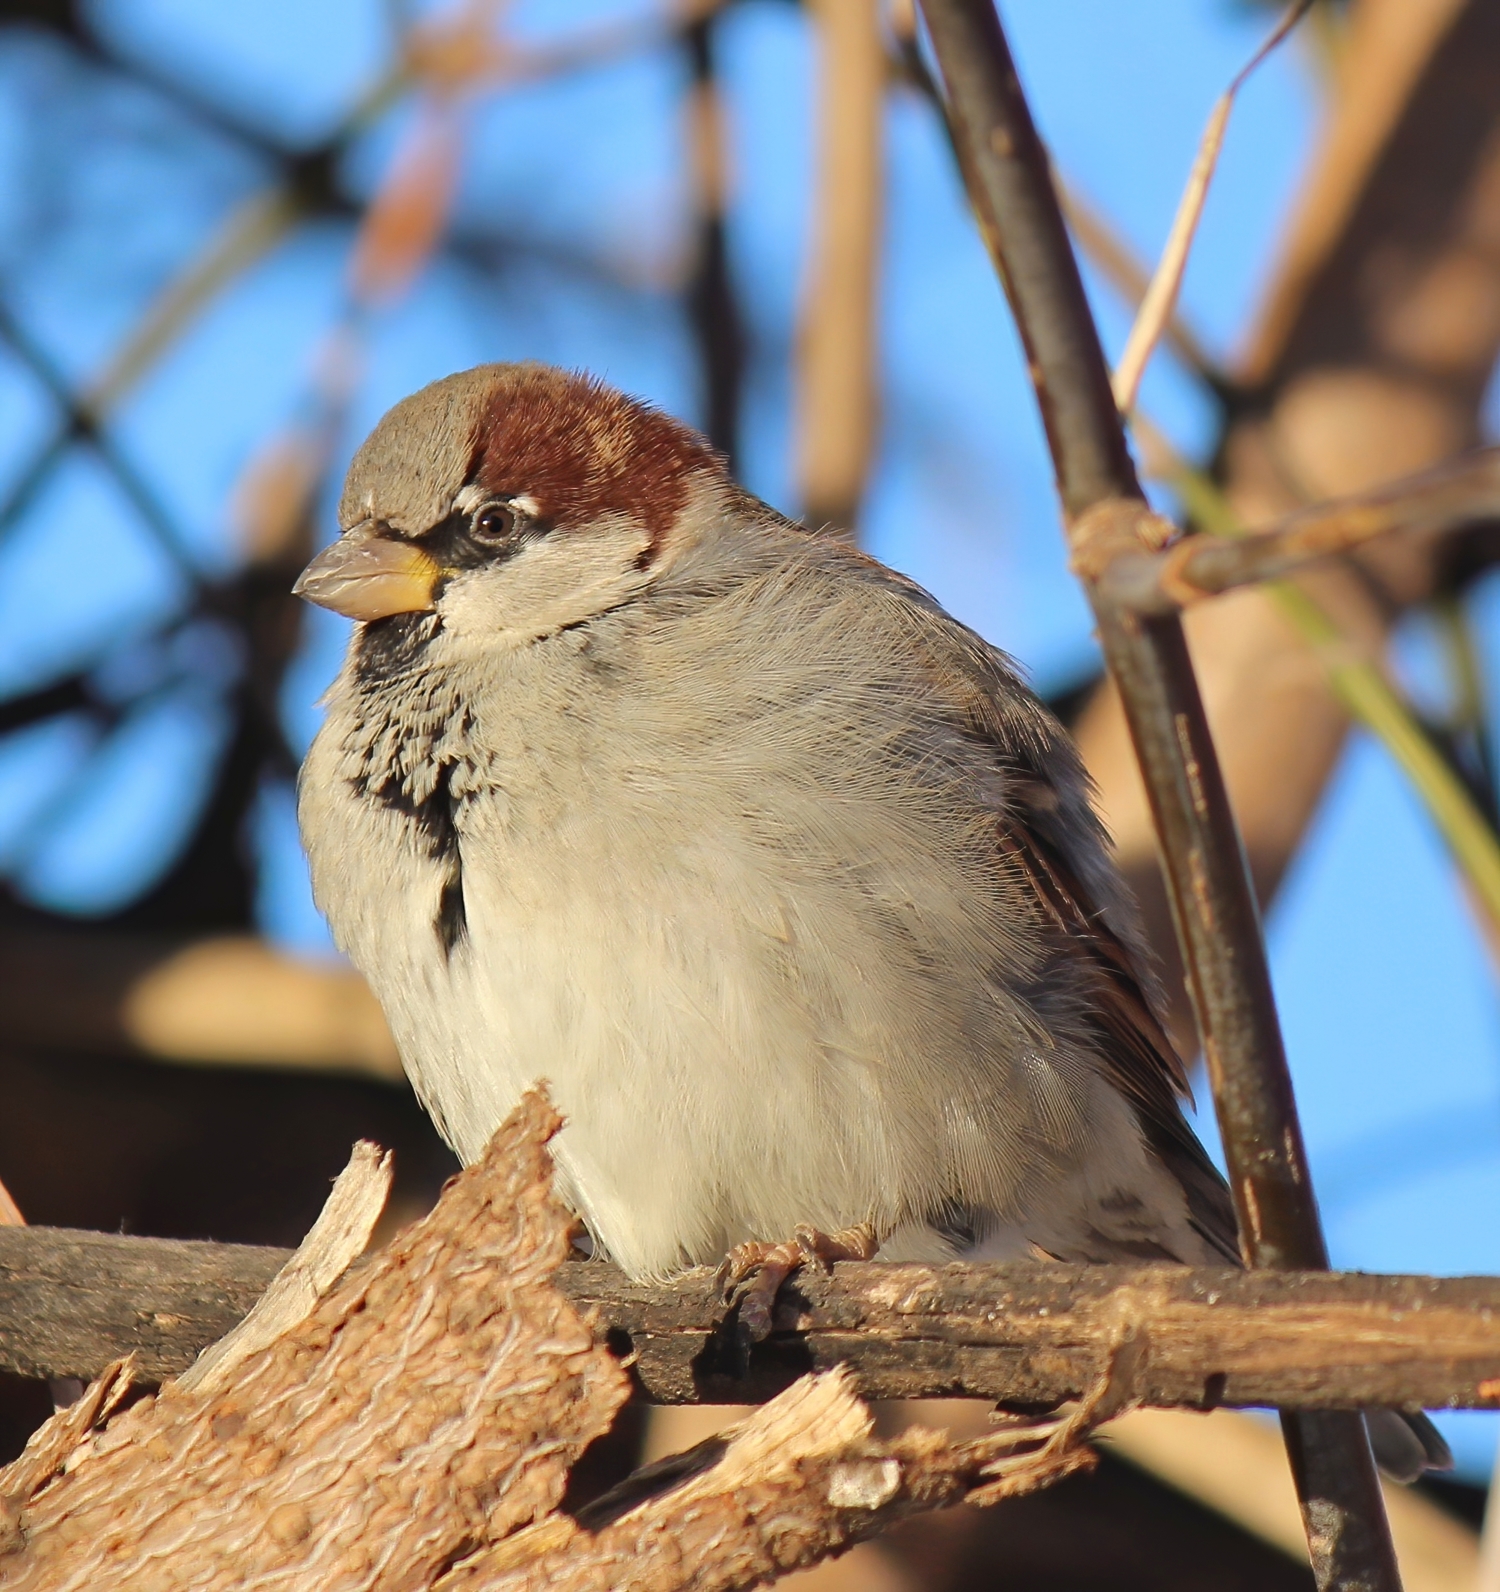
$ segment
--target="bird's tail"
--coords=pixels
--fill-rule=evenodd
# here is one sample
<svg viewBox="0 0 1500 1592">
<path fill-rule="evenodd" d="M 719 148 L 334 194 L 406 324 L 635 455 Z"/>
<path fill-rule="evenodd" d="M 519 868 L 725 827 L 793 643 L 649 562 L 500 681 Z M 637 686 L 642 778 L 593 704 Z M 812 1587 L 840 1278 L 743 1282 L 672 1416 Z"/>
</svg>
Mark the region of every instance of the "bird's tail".
<svg viewBox="0 0 1500 1592">
<path fill-rule="evenodd" d="M 1448 1471 L 1454 1467 L 1453 1456 L 1444 1438 L 1426 1415 L 1387 1408 L 1366 1410 L 1366 1422 L 1376 1461 L 1387 1477 L 1402 1483 L 1412 1483 L 1427 1471 Z M 1188 1263 L 1211 1264 L 1217 1257 L 1241 1265 L 1233 1207 L 1226 1184 L 1204 1156 L 1200 1162 L 1179 1155 L 1167 1164 L 1177 1175 L 1187 1201 L 1192 1225 L 1213 1253 L 1201 1257 L 1177 1256 Z"/>
<path fill-rule="evenodd" d="M 1378 1465 L 1391 1479 L 1404 1483 L 1414 1482 L 1426 1471 L 1447 1471 L 1453 1468 L 1454 1460 L 1447 1443 L 1429 1418 L 1421 1412 L 1412 1413 L 1389 1408 L 1366 1410 L 1365 1415 L 1371 1443 Z"/>
</svg>

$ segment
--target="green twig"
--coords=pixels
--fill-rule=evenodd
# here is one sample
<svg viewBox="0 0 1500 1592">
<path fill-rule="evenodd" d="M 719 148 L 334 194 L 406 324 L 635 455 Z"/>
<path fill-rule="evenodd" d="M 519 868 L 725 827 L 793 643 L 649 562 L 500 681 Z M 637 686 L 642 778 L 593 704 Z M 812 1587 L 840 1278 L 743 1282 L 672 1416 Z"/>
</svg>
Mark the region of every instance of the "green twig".
<svg viewBox="0 0 1500 1592">
<path fill-rule="evenodd" d="M 1463 592 L 1451 588 L 1441 592 L 1432 605 L 1447 661 L 1454 696 L 1447 728 L 1454 745 L 1467 761 L 1476 793 L 1492 827 L 1500 827 L 1500 803 L 1497 799 L 1496 771 L 1489 702 L 1472 622 Z"/>
<path fill-rule="evenodd" d="M 1349 712 L 1387 748 L 1419 795 L 1488 917 L 1500 928 L 1500 840 L 1463 779 L 1380 668 L 1355 647 L 1322 605 L 1302 585 L 1278 580 L 1264 587 L 1280 610 L 1318 656 L 1328 674 L 1330 686 Z M 1217 484 L 1173 452 L 1163 479 L 1178 492 L 1189 517 L 1204 531 L 1221 536 L 1241 536 L 1246 530 Z"/>
</svg>

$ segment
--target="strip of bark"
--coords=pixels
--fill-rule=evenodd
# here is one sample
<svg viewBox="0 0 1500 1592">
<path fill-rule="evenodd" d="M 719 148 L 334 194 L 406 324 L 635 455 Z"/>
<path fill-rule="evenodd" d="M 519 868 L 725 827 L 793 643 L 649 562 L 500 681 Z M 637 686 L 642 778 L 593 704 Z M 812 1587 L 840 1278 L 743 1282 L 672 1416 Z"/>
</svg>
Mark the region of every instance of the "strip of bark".
<svg viewBox="0 0 1500 1592">
<path fill-rule="evenodd" d="M 235 1367 L 228 1385 L 188 1390 L 174 1383 L 116 1415 L 103 1430 L 63 1454 L 52 1439 L 72 1412 L 53 1418 L 18 1464 L 0 1472 L 0 1516 L 12 1529 L 0 1575 L 8 1592 L 152 1587 L 152 1592 L 218 1592 L 250 1585 L 426 1588 L 459 1559 L 549 1513 L 561 1501 L 569 1467 L 585 1445 L 607 1429 L 629 1388 L 624 1374 L 549 1280 L 567 1253 L 569 1216 L 552 1193 L 545 1144 L 561 1121 L 541 1093 L 531 1093 L 498 1131 L 485 1157 L 450 1183 L 436 1209 L 318 1302 L 306 1319 Z"/>
<path fill-rule="evenodd" d="M 832 1276 L 806 1274 L 787 1288 L 772 1339 L 746 1353 L 707 1270 L 695 1270 L 669 1284 L 633 1284 L 611 1265 L 579 1261 L 561 1266 L 555 1282 L 614 1348 L 633 1359 L 633 1374 L 647 1399 L 664 1403 L 758 1403 L 810 1370 L 847 1365 L 867 1398 L 976 1397 L 1026 1407 L 1078 1396 L 1101 1377 L 1120 1321 L 1144 1322 L 1152 1343 L 1139 1388 L 1145 1403 L 1166 1406 L 1230 1405 L 1500 1407 L 1500 1279 L 1037 1264 L 921 1266 L 839 1264 Z M 31 1376 L 94 1376 L 109 1362 L 133 1352 L 142 1378 L 155 1381 L 183 1370 L 198 1350 L 232 1328 L 289 1256 L 281 1250 L 41 1229 L 0 1230 L 0 1368 Z"/>
<path fill-rule="evenodd" d="M 1086 1439 L 1093 1426 L 1117 1411 L 1127 1378 L 1108 1377 L 1095 1396 L 1064 1421 L 1019 1424 L 978 1440 L 954 1443 L 946 1434 L 917 1427 L 888 1442 L 872 1440 L 873 1421 L 842 1372 L 803 1379 L 731 1432 L 651 1469 L 667 1487 L 619 1513 L 577 1522 L 555 1515 L 462 1563 L 439 1582 L 433 1592 L 657 1592 L 688 1586 L 696 1592 L 730 1592 L 759 1586 L 842 1551 L 911 1514 L 964 1502 L 986 1504 L 1042 1488 L 1096 1463 Z"/>
</svg>

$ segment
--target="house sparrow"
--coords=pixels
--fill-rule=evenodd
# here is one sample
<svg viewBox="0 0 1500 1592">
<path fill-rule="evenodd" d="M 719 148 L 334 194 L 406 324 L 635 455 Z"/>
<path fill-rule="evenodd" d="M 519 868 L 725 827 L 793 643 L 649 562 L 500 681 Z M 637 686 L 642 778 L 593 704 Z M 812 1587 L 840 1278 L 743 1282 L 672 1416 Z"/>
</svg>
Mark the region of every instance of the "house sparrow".
<svg viewBox="0 0 1500 1592">
<path fill-rule="evenodd" d="M 1134 911 L 1088 799 L 1088 781 L 1066 733 L 1004 658 L 913 584 L 856 550 L 794 524 L 735 485 L 718 455 L 688 427 L 591 379 L 529 364 L 483 366 L 432 384 L 389 411 L 354 458 L 339 508 L 343 536 L 310 563 L 295 590 L 359 622 L 300 778 L 300 819 L 319 906 L 381 1002 L 418 1096 L 461 1159 L 472 1162 L 528 1083 L 545 1076 L 568 1123 L 554 1145 L 560 1189 L 603 1251 L 636 1279 L 721 1260 L 778 1279 L 804 1256 L 880 1252 L 888 1259 L 1010 1258 L 1239 1264 L 1228 1191 L 1183 1116 L 1186 1074 L 1161 1026 Z"/>
</svg>

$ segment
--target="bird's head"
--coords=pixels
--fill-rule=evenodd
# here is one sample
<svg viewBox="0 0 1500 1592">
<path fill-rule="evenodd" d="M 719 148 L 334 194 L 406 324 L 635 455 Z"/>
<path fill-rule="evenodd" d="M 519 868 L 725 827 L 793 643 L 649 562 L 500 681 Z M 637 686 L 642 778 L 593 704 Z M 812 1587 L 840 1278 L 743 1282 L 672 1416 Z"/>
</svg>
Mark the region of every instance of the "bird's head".
<svg viewBox="0 0 1500 1592">
<path fill-rule="evenodd" d="M 304 598 L 372 626 L 400 615 L 430 615 L 456 645 L 522 645 L 615 608 L 652 583 L 730 484 L 723 462 L 700 436 L 671 418 L 588 377 L 534 364 L 482 366 L 439 380 L 399 403 L 382 418 L 353 459 L 338 509 L 342 536 L 313 559 L 293 589 Z"/>
</svg>

